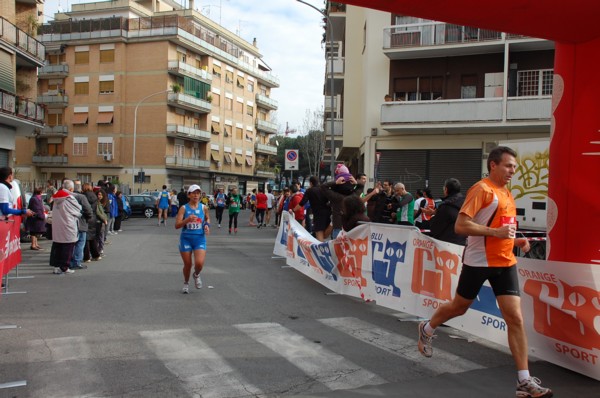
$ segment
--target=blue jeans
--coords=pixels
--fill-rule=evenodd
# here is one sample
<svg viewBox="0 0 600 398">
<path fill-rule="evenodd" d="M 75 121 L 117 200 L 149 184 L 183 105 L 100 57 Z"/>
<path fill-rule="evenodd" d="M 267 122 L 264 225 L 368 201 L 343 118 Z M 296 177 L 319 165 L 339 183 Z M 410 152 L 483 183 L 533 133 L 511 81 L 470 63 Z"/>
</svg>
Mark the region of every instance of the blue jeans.
<svg viewBox="0 0 600 398">
<path fill-rule="evenodd" d="M 80 266 L 83 260 L 84 248 L 86 240 L 87 232 L 78 232 L 78 240 L 75 245 L 73 249 L 73 254 L 71 258 L 70 264 L 70 268 Z"/>
</svg>

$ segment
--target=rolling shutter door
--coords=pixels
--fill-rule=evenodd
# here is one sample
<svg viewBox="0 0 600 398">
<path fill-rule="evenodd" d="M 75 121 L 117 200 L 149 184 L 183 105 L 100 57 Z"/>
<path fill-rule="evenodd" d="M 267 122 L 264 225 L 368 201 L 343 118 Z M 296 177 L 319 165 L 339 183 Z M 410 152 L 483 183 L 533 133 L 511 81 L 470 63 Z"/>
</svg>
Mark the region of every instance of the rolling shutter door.
<svg viewBox="0 0 600 398">
<path fill-rule="evenodd" d="M 455 178 L 459 180 L 461 184 L 461 192 L 465 193 L 471 186 L 482 178 L 482 149 L 453 149 L 451 150 L 430 150 L 430 158 L 429 187 L 434 197 L 443 197 L 443 182 L 448 178 Z"/>
<path fill-rule="evenodd" d="M 393 184 L 400 182 L 404 183 L 407 190 L 412 193 L 417 189 L 425 187 L 426 182 L 427 150 L 382 150 L 380 158 L 379 167 L 377 173 L 377 180 L 382 181 L 386 179 L 390 180 Z"/>
<path fill-rule="evenodd" d="M 482 164 L 481 158 L 482 154 L 481 149 L 454 149 L 450 150 L 382 150 L 376 179 L 380 181 L 388 179 L 393 183 L 402 182 L 408 191 L 414 195 L 417 189 L 422 189 L 428 186 L 435 198 L 443 197 L 443 183 L 448 178 L 457 178 L 461 183 L 462 191 L 466 192 L 469 187 L 482 178 L 481 168 Z"/>
<path fill-rule="evenodd" d="M 0 147 L 0 167 L 8 167 L 9 153 L 9 151 L 4 149 L 1 149 Z"/>
<path fill-rule="evenodd" d="M 11 93 L 15 93 L 15 73 L 12 61 L 12 56 L 8 53 L 4 51 L 0 50 L 0 88 L 6 91 Z"/>
</svg>

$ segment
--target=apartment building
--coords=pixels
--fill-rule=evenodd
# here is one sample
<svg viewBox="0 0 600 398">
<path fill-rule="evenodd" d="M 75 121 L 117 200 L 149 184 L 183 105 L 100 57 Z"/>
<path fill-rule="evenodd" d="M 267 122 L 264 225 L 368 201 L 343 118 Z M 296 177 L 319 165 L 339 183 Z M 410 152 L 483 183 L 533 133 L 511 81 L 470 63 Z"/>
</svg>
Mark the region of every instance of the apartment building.
<svg viewBox="0 0 600 398">
<path fill-rule="evenodd" d="M 15 161 L 16 137 L 32 137 L 44 127 L 44 108 L 36 102 L 37 98 L 37 68 L 43 65 L 45 57 L 45 49 L 41 42 L 36 39 L 37 27 L 40 23 L 43 10 L 43 0 L 2 0 L 0 4 L 0 167 L 10 166 L 14 168 L 16 176 L 20 179 L 22 173 L 26 171 L 27 165 L 23 165 Z"/>
<path fill-rule="evenodd" d="M 329 17 L 337 19 L 344 36 L 338 47 L 343 48 L 344 78 L 343 90 L 337 99 L 341 105 L 342 118 L 339 122 L 344 142 L 335 159 L 348 163 L 353 172 L 365 171 L 371 184 L 384 179 L 405 183 L 410 192 L 428 185 L 436 196 L 441 196 L 444 179 L 451 177 L 458 178 L 466 188 L 486 174 L 487 152 L 501 140 L 549 137 L 553 80 L 554 43 L 550 41 L 421 19 L 351 6 L 340 7 L 335 3 L 328 3 Z"/>
<path fill-rule="evenodd" d="M 19 161 L 31 163 L 32 178 L 59 180 L 66 177 L 95 182 L 101 179 L 116 181 L 127 192 L 160 189 L 163 184 L 178 190 L 183 186 L 198 182 L 208 193 L 219 187 L 238 187 L 243 191 L 275 176 L 268 167 L 268 157 L 276 154 L 276 147 L 269 145 L 269 138 L 279 128 L 270 120 L 272 111 L 277 110 L 277 102 L 270 97 L 272 89 L 279 86 L 279 82 L 263 61 L 256 43 L 249 43 L 194 10 L 194 3 L 190 1 L 188 10 L 171 0 L 116 0 L 118 1 L 72 4 L 71 12 L 56 14 L 54 21 L 41 27 L 40 39 L 47 47 L 46 65 L 40 69 L 39 100 L 47 106 L 46 126 L 34 141 L 24 142 L 23 150 L 18 152 Z"/>
</svg>

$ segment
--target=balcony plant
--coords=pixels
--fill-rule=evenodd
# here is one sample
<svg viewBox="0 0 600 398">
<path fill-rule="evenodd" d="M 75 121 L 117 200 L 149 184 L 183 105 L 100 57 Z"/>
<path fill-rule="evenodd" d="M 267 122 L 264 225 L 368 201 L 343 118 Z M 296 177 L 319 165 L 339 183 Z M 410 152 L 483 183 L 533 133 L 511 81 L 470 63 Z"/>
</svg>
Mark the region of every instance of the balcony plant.
<svg viewBox="0 0 600 398">
<path fill-rule="evenodd" d="M 213 98 L 212 95 L 208 94 L 206 97 L 206 101 L 210 103 L 212 103 Z"/>
<path fill-rule="evenodd" d="M 182 90 L 182 86 L 180 84 L 176 83 L 172 85 L 171 84 L 171 88 L 174 93 L 180 93 Z"/>
</svg>

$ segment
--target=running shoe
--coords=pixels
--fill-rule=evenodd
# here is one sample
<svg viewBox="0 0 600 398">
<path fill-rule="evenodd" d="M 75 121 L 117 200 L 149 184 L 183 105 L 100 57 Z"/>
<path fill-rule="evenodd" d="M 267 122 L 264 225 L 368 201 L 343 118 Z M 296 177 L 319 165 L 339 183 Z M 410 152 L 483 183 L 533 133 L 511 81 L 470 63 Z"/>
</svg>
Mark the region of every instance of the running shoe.
<svg viewBox="0 0 600 398">
<path fill-rule="evenodd" d="M 62 272 L 60 268 L 58 267 L 54 267 L 54 269 L 53 274 L 57 274 L 58 275 L 62 274 Z"/>
<path fill-rule="evenodd" d="M 233 233 L 232 232 L 232 230 L 230 227 L 229 229 L 229 234 Z"/>
<path fill-rule="evenodd" d="M 183 294 L 188 294 L 189 292 L 189 284 L 185 283 L 183 286 L 182 291 Z"/>
<path fill-rule="evenodd" d="M 428 321 L 424 321 L 419 324 L 418 329 L 419 334 L 418 347 L 420 353 L 424 356 L 430 358 L 433 354 L 432 341 L 437 335 L 429 335 L 425 332 L 424 328 Z"/>
<path fill-rule="evenodd" d="M 236 233 L 237 235 L 238 230 L 236 227 L 234 230 L 235 235 Z"/>
<path fill-rule="evenodd" d="M 218 224 L 218 228 L 221 228 L 221 224 Z"/>
<path fill-rule="evenodd" d="M 195 288 L 197 289 L 201 289 L 203 286 L 203 284 L 200 276 L 198 273 L 197 276 L 194 272 L 193 276 L 195 284 Z"/>
<path fill-rule="evenodd" d="M 542 387 L 540 379 L 533 377 L 529 378 L 517 383 L 516 393 L 516 397 L 525 398 L 548 398 L 553 396 L 551 389 Z"/>
</svg>

